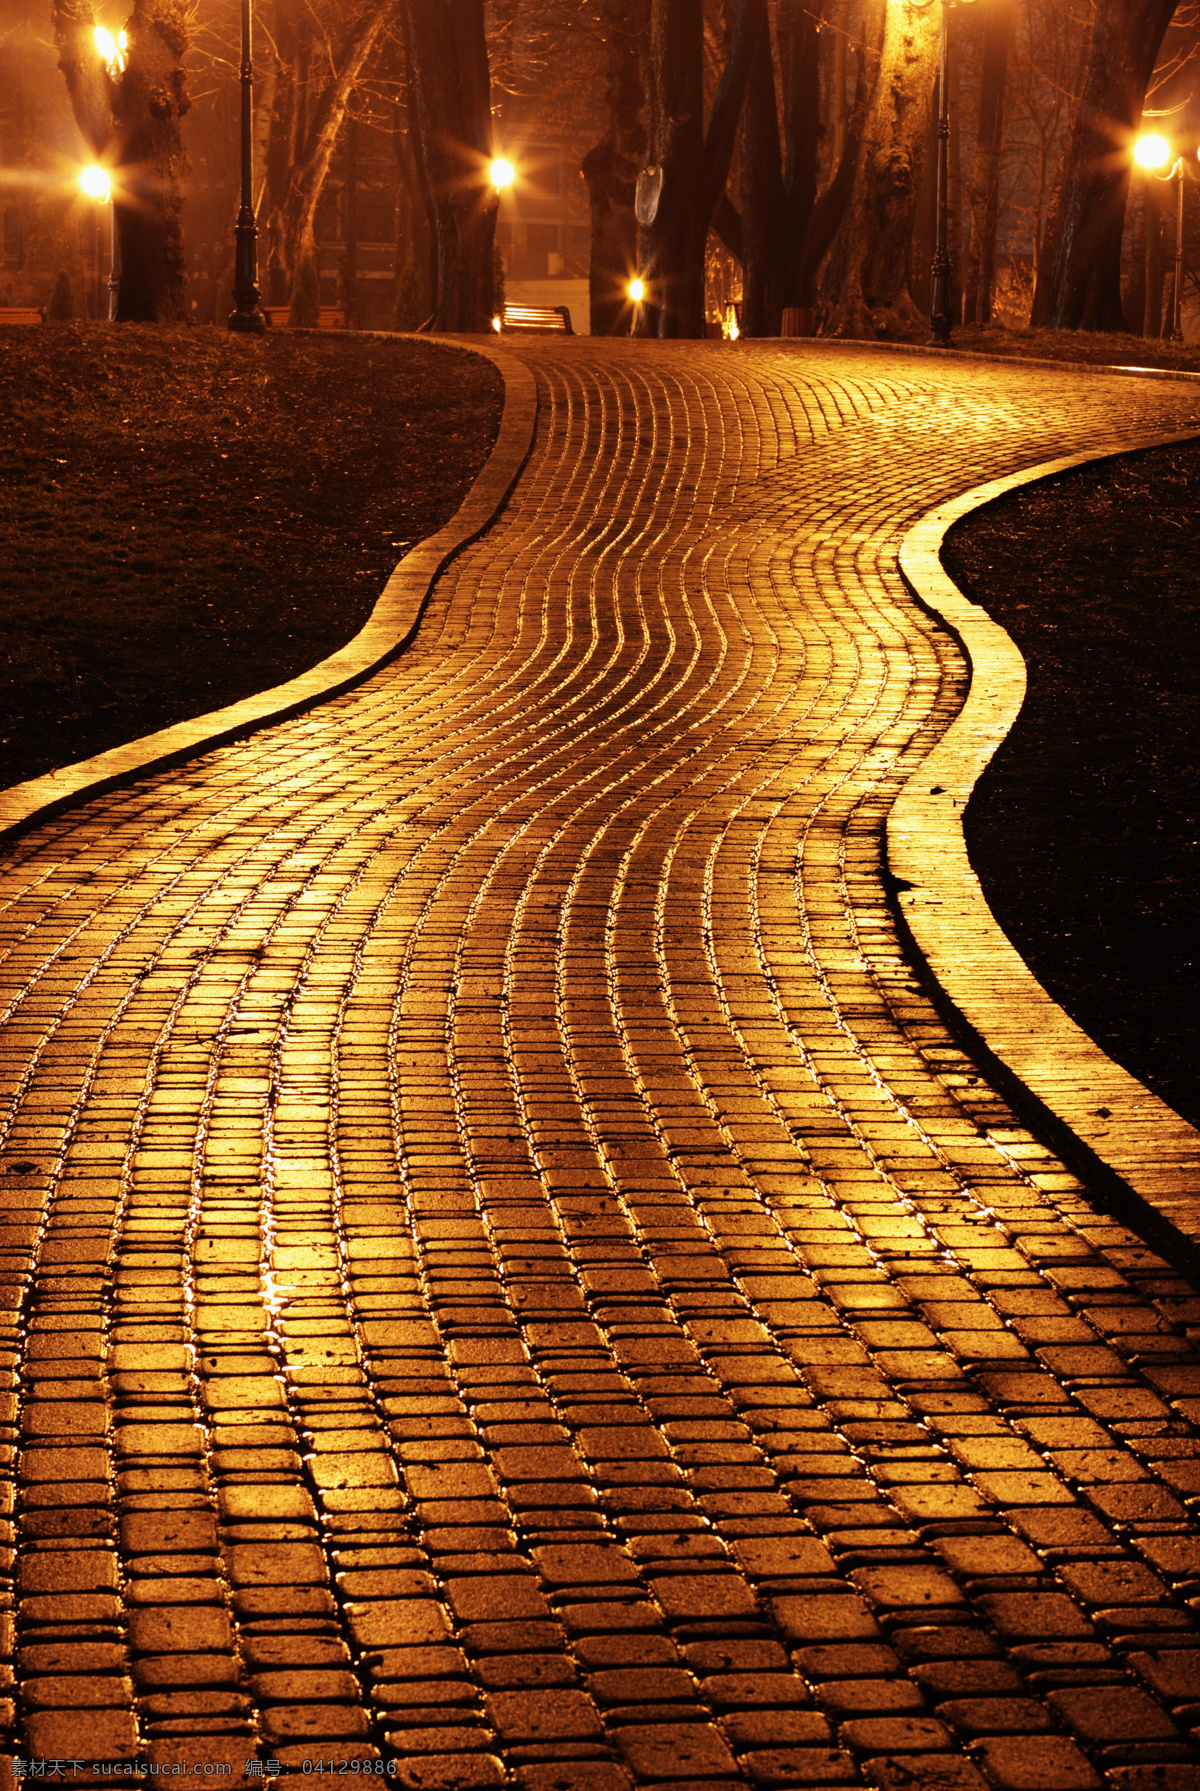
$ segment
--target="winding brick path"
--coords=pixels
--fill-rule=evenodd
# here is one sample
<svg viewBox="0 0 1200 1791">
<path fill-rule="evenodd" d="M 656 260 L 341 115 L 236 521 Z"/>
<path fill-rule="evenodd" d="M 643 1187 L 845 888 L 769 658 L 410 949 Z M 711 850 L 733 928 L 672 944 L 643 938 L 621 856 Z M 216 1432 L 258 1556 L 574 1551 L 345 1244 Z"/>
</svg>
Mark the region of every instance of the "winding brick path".
<svg viewBox="0 0 1200 1791">
<path fill-rule="evenodd" d="M 413 649 L 349 697 L 71 811 L 9 848 L 3 875 L 3 1315 L 13 1467 L 15 1755 L 109 1784 L 114 1763 L 230 1765 L 229 1783 L 385 1765 L 412 1791 L 515 1785 L 534 1791 L 747 1786 L 1190 1791 L 1200 1784 L 1199 1299 L 1032 1139 L 948 1037 L 902 960 L 880 878 L 880 826 L 897 789 L 961 702 L 964 672 L 954 643 L 904 596 L 894 565 L 899 536 L 934 501 L 1035 460 L 1196 421 L 1195 388 L 862 351 L 571 342 L 525 347 L 544 399 L 538 448 L 505 518 L 444 577 Z"/>
</svg>

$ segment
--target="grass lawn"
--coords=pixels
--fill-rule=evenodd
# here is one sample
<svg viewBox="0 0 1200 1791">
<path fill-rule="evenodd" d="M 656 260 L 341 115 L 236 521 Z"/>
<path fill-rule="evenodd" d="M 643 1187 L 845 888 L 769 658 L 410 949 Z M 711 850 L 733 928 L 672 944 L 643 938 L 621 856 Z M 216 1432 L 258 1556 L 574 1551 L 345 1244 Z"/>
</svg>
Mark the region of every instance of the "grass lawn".
<svg viewBox="0 0 1200 1791">
<path fill-rule="evenodd" d="M 494 441 L 504 400 L 501 377 L 483 358 L 437 342 L 274 332 L 257 339 L 220 330 L 68 325 L 0 328 L 0 428 L 9 450 L 0 495 L 0 588 L 6 646 L 0 680 L 0 783 L 7 785 L 269 687 L 309 667 L 349 639 L 365 620 L 397 559 L 452 516 Z"/>
<path fill-rule="evenodd" d="M 954 527 L 942 557 L 954 581 L 1007 629 L 1026 659 L 1030 687 L 1018 721 L 988 768 L 965 814 L 969 855 L 999 923 L 1046 987 L 1095 1040 L 1195 1124 L 1200 1125 L 1200 709 L 1200 594 L 1195 541 L 1200 502 L 1200 444 L 1184 444 L 1098 462 L 1004 497 Z"/>
</svg>

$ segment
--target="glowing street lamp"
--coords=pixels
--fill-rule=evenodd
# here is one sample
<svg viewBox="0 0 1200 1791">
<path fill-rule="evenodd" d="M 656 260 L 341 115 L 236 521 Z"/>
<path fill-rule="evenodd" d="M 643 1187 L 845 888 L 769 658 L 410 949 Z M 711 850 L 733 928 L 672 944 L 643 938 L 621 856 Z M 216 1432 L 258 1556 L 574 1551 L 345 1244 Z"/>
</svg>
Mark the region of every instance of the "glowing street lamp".
<svg viewBox="0 0 1200 1791">
<path fill-rule="evenodd" d="M 644 282 L 639 278 L 633 278 L 628 284 L 628 297 L 636 304 L 640 304 L 645 296 L 645 289 Z"/>
<path fill-rule="evenodd" d="M 98 165 L 92 165 L 83 169 L 79 177 L 79 183 L 81 190 L 98 204 L 111 203 L 112 191 L 110 178 L 106 171 Z"/>
<path fill-rule="evenodd" d="M 1134 150 L 1134 159 L 1138 166 L 1148 170 L 1156 170 L 1164 166 L 1170 158 L 1170 146 L 1165 138 L 1155 133 L 1147 133 L 1137 139 Z"/>
<path fill-rule="evenodd" d="M 943 346 L 951 346 L 952 304 L 952 267 L 948 244 L 948 153 L 950 132 L 948 78 L 949 45 L 948 38 L 948 15 L 951 4 L 969 5 L 974 0 L 941 0 L 939 48 L 937 157 L 937 215 L 935 251 L 931 267 L 932 281 L 930 313 L 930 326 L 935 342 Z"/>
<path fill-rule="evenodd" d="M 115 79 L 126 69 L 128 41 L 126 32 L 122 29 L 115 38 L 104 26 L 95 26 L 93 33 L 95 46 L 106 67 L 110 79 Z"/>
<path fill-rule="evenodd" d="M 267 328 L 267 321 L 259 306 L 260 293 L 257 281 L 257 234 L 252 195 L 252 108 L 251 0 L 241 0 L 241 93 L 240 126 L 241 178 L 240 204 L 235 230 L 235 267 L 233 297 L 234 308 L 228 320 L 228 328 L 243 333 L 261 333 Z"/>
<path fill-rule="evenodd" d="M 515 180 L 515 170 L 513 164 L 503 157 L 497 157 L 490 162 L 489 176 L 492 187 L 500 192 L 512 186 Z"/>
<path fill-rule="evenodd" d="M 96 163 L 81 169 L 79 177 L 79 188 L 99 207 L 110 206 L 110 252 L 108 321 L 116 321 L 119 278 L 119 244 L 112 181 L 108 171 Z M 95 250 L 95 310 L 99 312 L 100 278 L 99 271 L 99 224 L 97 216 Z"/>
<path fill-rule="evenodd" d="M 1174 178 L 1176 182 L 1176 213 L 1174 275 L 1170 340 L 1182 341 L 1183 228 L 1184 214 L 1184 180 L 1187 169 L 1184 154 L 1176 154 L 1172 166 L 1164 173 L 1159 173 L 1172 158 L 1171 143 L 1161 135 L 1153 132 L 1140 135 L 1134 144 L 1133 159 L 1145 172 L 1165 182 Z"/>
</svg>

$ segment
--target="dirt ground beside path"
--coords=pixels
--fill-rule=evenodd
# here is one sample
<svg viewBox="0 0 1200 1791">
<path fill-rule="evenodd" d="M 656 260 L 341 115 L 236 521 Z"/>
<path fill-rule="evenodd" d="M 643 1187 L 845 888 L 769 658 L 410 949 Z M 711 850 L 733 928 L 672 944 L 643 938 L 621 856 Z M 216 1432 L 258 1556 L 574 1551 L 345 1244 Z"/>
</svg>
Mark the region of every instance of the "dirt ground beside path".
<svg viewBox="0 0 1200 1791">
<path fill-rule="evenodd" d="M 1093 1038 L 1193 1123 L 1200 1124 L 1200 930 L 1195 903 L 1200 873 L 1200 592 L 1194 536 L 1200 503 L 1199 443 L 1159 449 L 1087 466 L 1007 496 L 958 524 L 948 538 L 943 562 L 960 587 L 1006 628 L 1027 660 L 1030 683 L 1025 707 L 967 809 L 965 827 L 971 858 L 998 921 L 1046 987 Z"/>
<path fill-rule="evenodd" d="M 0 588 L 7 638 L 0 684 L 0 783 L 11 784 L 257 692 L 307 669 L 349 639 L 365 621 L 395 563 L 412 544 L 442 526 L 457 508 L 495 439 L 503 401 L 501 376 L 481 357 L 435 342 L 279 333 L 249 339 L 218 330 L 56 325 L 0 329 L 0 429 L 10 450 L 0 493 Z"/>
</svg>

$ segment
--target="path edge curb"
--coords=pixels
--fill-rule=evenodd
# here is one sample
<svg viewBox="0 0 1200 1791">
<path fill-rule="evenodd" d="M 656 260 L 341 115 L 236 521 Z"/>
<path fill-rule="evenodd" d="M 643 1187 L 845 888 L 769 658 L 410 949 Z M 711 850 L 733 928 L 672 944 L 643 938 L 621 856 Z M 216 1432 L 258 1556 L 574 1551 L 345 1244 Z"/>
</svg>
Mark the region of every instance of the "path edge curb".
<svg viewBox="0 0 1200 1791">
<path fill-rule="evenodd" d="M 945 533 L 961 518 L 1014 489 L 1082 465 L 1133 451 L 1198 439 L 1191 430 L 1050 460 L 970 489 L 923 514 L 900 543 L 899 570 L 912 595 L 956 638 L 968 662 L 970 681 L 965 705 L 918 768 L 909 776 L 886 821 L 885 846 L 892 896 L 906 942 L 943 1017 L 975 1054 L 1016 1108 L 1076 1173 L 1094 1185 L 1141 1230 L 1200 1272 L 1200 1132 L 1106 1054 L 1050 996 L 997 923 L 969 860 L 961 821 L 970 794 L 1019 714 L 1026 688 L 1025 662 L 1011 636 L 955 586 L 940 562 Z"/>
<path fill-rule="evenodd" d="M 343 646 L 296 677 L 227 706 L 175 724 L 0 791 L 0 844 L 6 845 L 31 828 L 76 803 L 300 713 L 360 683 L 410 645 L 437 580 L 453 559 L 491 526 L 503 510 L 527 462 L 533 446 L 538 410 L 537 381 L 517 356 L 476 342 L 435 338 L 466 353 L 478 354 L 497 367 L 505 387 L 499 430 L 489 455 L 456 512 L 440 530 L 421 541 L 395 566 L 363 627 Z"/>
</svg>

